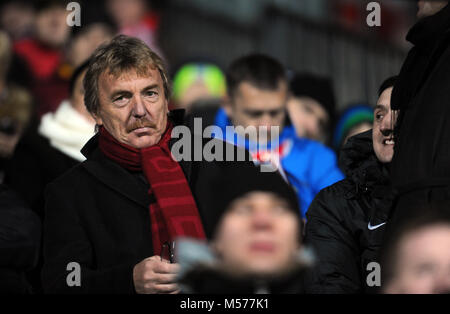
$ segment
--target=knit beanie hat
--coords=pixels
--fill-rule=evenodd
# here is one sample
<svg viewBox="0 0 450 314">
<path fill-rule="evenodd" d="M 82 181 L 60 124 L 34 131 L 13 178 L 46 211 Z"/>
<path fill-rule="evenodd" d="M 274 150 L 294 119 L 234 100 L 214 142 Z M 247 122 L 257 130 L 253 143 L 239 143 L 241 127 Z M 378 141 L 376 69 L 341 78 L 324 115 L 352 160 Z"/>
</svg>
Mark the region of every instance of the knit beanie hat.
<svg viewBox="0 0 450 314">
<path fill-rule="evenodd" d="M 229 210 L 232 202 L 237 199 L 244 196 L 248 193 L 257 191 L 273 193 L 287 202 L 291 211 L 297 216 L 300 221 L 301 218 L 300 209 L 296 193 L 293 189 L 281 176 L 278 172 L 261 172 L 261 168 L 257 167 L 248 167 L 245 163 L 237 162 L 235 166 L 229 169 L 226 174 L 215 180 L 216 192 L 214 196 L 216 203 L 216 208 L 222 214 L 216 224 L 219 223 L 220 218 Z"/>
<path fill-rule="evenodd" d="M 322 77 L 310 74 L 295 74 L 290 82 L 290 90 L 293 95 L 297 97 L 309 97 L 317 101 L 325 110 L 329 116 L 330 125 L 333 125 L 334 120 L 336 115 L 335 110 L 336 105 L 335 102 L 335 97 L 331 80 L 326 77 Z"/>
<path fill-rule="evenodd" d="M 358 105 L 353 105 L 346 109 L 342 114 L 336 125 L 336 126 L 333 138 L 333 146 L 335 149 L 339 149 L 343 140 L 344 140 L 351 129 L 359 124 L 366 122 L 372 125 L 373 121 L 373 109 L 370 105 L 366 104 L 356 104 Z"/>
</svg>

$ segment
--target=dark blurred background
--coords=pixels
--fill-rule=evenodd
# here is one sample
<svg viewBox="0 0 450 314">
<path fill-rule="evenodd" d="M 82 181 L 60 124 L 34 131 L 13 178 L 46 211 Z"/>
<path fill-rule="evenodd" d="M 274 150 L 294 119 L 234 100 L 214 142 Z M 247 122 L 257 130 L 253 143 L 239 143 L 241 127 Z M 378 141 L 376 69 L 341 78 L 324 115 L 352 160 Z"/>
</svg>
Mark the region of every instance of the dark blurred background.
<svg viewBox="0 0 450 314">
<path fill-rule="evenodd" d="M 82 11 L 82 24 L 70 32 L 72 36 L 93 23 L 99 21 L 107 23 L 115 28 L 114 32 L 121 31 L 120 23 L 126 23 L 126 17 L 114 12 L 111 3 L 116 2 L 117 10 L 127 5 L 118 2 L 147 2 L 147 16 L 155 36 L 150 41 L 165 57 L 172 71 L 188 59 L 204 59 L 216 62 L 223 69 L 234 59 L 244 54 L 257 51 L 276 57 L 287 67 L 295 71 L 305 71 L 333 77 L 338 106 L 338 110 L 350 103 L 365 101 L 373 102 L 376 97 L 376 91 L 380 82 L 389 75 L 397 73 L 408 47 L 404 38 L 408 28 L 415 22 L 416 1 L 400 0 L 383 0 L 377 1 L 381 6 L 381 27 L 367 27 L 366 18 L 369 13 L 366 9 L 368 1 L 362 0 L 155 0 L 151 1 L 139 0 L 104 0 L 102 1 L 79 1 Z M 12 34 L 14 40 L 19 40 L 25 36 L 31 36 L 34 27 L 27 29 L 32 23 L 34 9 L 26 4 L 40 1 L 3 1 L 1 17 L 2 28 Z M 18 18 L 18 11 L 10 8 L 12 3 L 16 7 L 22 5 L 25 9 L 21 10 L 22 16 Z M 71 1 L 59 1 L 66 5 Z"/>
<path fill-rule="evenodd" d="M 205 57 L 212 58 L 225 68 L 234 59 L 244 54 L 257 51 L 276 57 L 287 67 L 297 72 L 309 72 L 316 74 L 329 76 L 333 79 L 338 109 L 343 109 L 348 103 L 365 102 L 373 103 L 377 97 L 377 90 L 383 79 L 398 72 L 409 47 L 405 39 L 408 28 L 415 22 L 416 2 L 405 0 L 388 0 L 378 1 L 381 6 L 381 27 L 368 27 L 365 20 L 369 12 L 365 10 L 369 1 L 359 0 L 259 0 L 255 1 L 241 0 L 173 0 L 154 2 L 163 14 L 159 36 L 160 44 L 170 64 L 176 65 L 191 57 Z"/>
</svg>

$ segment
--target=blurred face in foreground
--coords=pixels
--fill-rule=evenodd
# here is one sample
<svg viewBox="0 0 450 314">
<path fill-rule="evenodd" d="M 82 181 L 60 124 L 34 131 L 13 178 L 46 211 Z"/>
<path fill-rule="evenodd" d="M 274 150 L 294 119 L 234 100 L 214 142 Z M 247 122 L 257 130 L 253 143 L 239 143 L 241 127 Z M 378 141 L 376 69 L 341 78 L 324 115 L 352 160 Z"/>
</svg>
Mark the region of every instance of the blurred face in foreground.
<svg viewBox="0 0 450 314">
<path fill-rule="evenodd" d="M 100 105 L 99 112 L 94 117 L 98 125 L 103 125 L 108 132 L 118 141 L 138 149 L 148 147 L 157 144 L 161 138 L 165 130 L 167 125 L 168 103 L 164 93 L 163 81 L 159 72 L 156 68 L 149 68 L 146 75 L 142 76 L 138 75 L 136 71 L 132 70 L 115 76 L 105 71 L 100 75 L 98 84 Z"/>
<path fill-rule="evenodd" d="M 396 116 L 395 112 L 392 111 L 390 107 L 390 101 L 393 88 L 391 87 L 383 91 L 379 98 L 374 111 L 374 118 L 372 135 L 373 139 L 373 147 L 378 160 L 383 163 L 387 163 L 391 162 L 394 152 L 394 144 L 393 133 Z"/>
<path fill-rule="evenodd" d="M 409 294 L 416 293 L 422 294 L 441 293 L 450 293 L 450 225 L 446 224 L 438 224 L 429 226 L 410 233 L 404 236 L 400 243 L 397 255 L 397 259 L 395 267 L 396 272 L 395 276 L 385 291 L 387 293 L 405 293 Z"/>
<path fill-rule="evenodd" d="M 232 203 L 222 219 L 217 232 L 213 245 L 226 269 L 237 275 L 241 274 L 266 275 L 276 274 L 288 270 L 294 260 L 294 255 L 299 247 L 299 220 L 289 207 L 287 203 L 273 193 L 263 192 L 250 192 Z"/>
<path fill-rule="evenodd" d="M 420 18 L 433 15 L 435 14 L 445 7 L 448 3 L 448 1 L 432 0 L 421 0 L 419 1 L 418 2 L 418 8 L 417 17 Z"/>
</svg>

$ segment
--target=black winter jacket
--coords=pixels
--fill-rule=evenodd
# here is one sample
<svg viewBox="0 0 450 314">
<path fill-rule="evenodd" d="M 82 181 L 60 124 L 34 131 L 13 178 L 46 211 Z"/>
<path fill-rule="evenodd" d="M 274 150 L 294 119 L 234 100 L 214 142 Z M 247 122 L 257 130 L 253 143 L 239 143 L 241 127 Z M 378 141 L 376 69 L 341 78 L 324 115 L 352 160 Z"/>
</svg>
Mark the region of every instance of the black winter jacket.
<svg viewBox="0 0 450 314">
<path fill-rule="evenodd" d="M 399 198 L 390 225 L 397 225 L 393 220 L 402 220 L 415 215 L 416 210 L 420 212 L 436 200 L 449 200 L 450 188 L 450 87 L 450 4 L 436 14 L 420 19 L 408 33 L 407 38 L 414 46 L 409 53 L 403 65 L 392 94 L 391 107 L 400 111 L 396 127 L 395 153 L 392 162 L 392 183 L 399 193 Z"/>
<path fill-rule="evenodd" d="M 88 159 L 73 168 L 49 185 L 46 191 L 46 208 L 44 226 L 44 256 L 43 283 L 45 292 L 56 293 L 134 293 L 133 274 L 134 266 L 146 258 L 153 256 L 153 250 L 149 209 L 150 203 L 156 201 L 148 195 L 149 186 L 143 175 L 130 172 L 106 157 L 98 147 L 98 136 L 96 135 L 86 145 L 82 151 Z M 252 167 L 257 171 L 247 152 L 245 161 L 236 162 L 220 161 L 180 161 L 180 165 L 186 177 L 197 205 L 207 237 L 211 238 L 215 226 L 221 215 L 216 208 L 213 196 L 215 187 L 212 178 L 220 177 L 232 167 Z M 66 280 L 69 273 L 66 266 L 74 261 L 81 266 L 81 286 L 68 286 Z M 172 118 L 177 126 L 180 122 L 180 116 Z M 223 147 L 224 155 L 227 147 Z M 222 142 L 222 145 L 231 146 Z"/>
<path fill-rule="evenodd" d="M 346 175 L 346 179 L 324 189 L 316 196 L 307 213 L 305 242 L 312 247 L 317 258 L 315 267 L 309 275 L 306 285 L 306 293 L 359 293 L 373 291 L 377 287 L 369 287 L 366 282 L 367 275 L 371 272 L 367 270 L 369 263 L 377 261 L 377 254 L 382 242 L 385 226 L 392 202 L 387 170 L 377 159 L 373 150 L 371 130 L 352 137 L 344 147 L 340 157 L 340 164 Z"/>
<path fill-rule="evenodd" d="M 0 187 L 0 293 L 28 293 L 32 292 L 31 286 L 27 281 L 25 274 L 36 265 L 40 243 L 41 231 L 41 224 L 36 214 L 30 209 L 26 205 L 12 190 L 8 189 L 5 185 L 1 184 Z"/>
</svg>

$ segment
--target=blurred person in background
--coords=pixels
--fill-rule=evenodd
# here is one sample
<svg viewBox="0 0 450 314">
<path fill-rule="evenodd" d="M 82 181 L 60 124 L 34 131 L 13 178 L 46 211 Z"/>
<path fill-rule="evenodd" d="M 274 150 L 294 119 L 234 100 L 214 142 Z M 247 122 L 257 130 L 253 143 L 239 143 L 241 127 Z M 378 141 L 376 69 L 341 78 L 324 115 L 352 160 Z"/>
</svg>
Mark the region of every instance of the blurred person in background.
<svg viewBox="0 0 450 314">
<path fill-rule="evenodd" d="M 7 73 L 10 69 L 12 54 L 12 49 L 10 40 L 6 32 L 0 31 L 0 184 L 5 180 L 5 172 L 12 157 L 17 144 L 24 131 L 27 127 L 32 114 L 32 99 L 29 93 L 23 88 L 8 81 Z"/>
<path fill-rule="evenodd" d="M 67 24 L 66 19 L 69 11 L 66 11 L 66 2 L 61 0 L 37 0 L 35 3 L 36 14 L 33 37 L 20 40 L 14 43 L 14 52 L 25 61 L 29 68 L 32 75 L 32 93 L 36 102 L 36 113 L 39 118 L 47 112 L 55 110 L 61 101 L 67 97 L 68 93 L 68 83 L 70 76 L 70 72 L 66 72 L 61 66 L 64 60 L 63 49 L 69 38 L 70 32 L 70 28 Z"/>
<path fill-rule="evenodd" d="M 160 55 L 162 55 L 158 43 L 158 29 L 160 22 L 160 17 L 151 7 L 149 1 L 145 0 L 106 0 L 106 8 L 117 28 L 119 34 L 123 34 L 129 36 L 136 37 L 142 40 L 151 48 Z"/>
<path fill-rule="evenodd" d="M 31 125 L 29 129 L 18 144 L 7 174 L 8 183 L 13 188 L 28 202 L 32 209 L 36 211 L 41 218 L 43 217 L 44 196 L 43 195 L 45 186 L 72 167 L 85 159 L 80 150 L 94 134 L 95 122 L 84 106 L 84 94 L 83 81 L 89 61 L 86 61 L 75 70 L 70 82 L 70 98 L 62 101 L 56 111 L 45 114 L 37 125 Z"/>
<path fill-rule="evenodd" d="M 71 168 L 86 159 L 80 152 L 82 148 L 94 134 L 95 126 L 95 121 L 85 108 L 84 101 L 84 92 L 83 81 L 88 65 L 88 61 L 86 61 L 75 70 L 70 82 L 70 98 L 63 101 L 55 112 L 45 113 L 38 125 L 31 125 L 18 144 L 7 171 L 7 181 L 11 188 L 15 190 L 34 212 L 44 222 L 44 191 L 46 186 Z M 40 272 L 42 268 L 42 253 L 37 268 L 28 275 L 36 293 L 42 293 L 42 286 L 40 276 Z"/>
<path fill-rule="evenodd" d="M 367 104 L 357 104 L 349 106 L 343 111 L 338 120 L 336 124 L 335 130 L 333 136 L 333 147 L 338 153 L 340 150 L 346 143 L 349 138 L 357 134 L 362 133 L 372 128 L 373 118 L 373 107 Z"/>
<path fill-rule="evenodd" d="M 41 223 L 36 215 L 19 196 L 5 185 L 0 183 L 0 294 L 21 294 L 32 293 L 33 289 L 26 277 L 26 273 L 35 267 L 38 259 L 38 254 L 40 246 L 41 230 Z"/>
<path fill-rule="evenodd" d="M 82 27 L 73 27 L 71 37 L 67 49 L 67 63 L 74 69 L 78 67 L 86 61 L 90 57 L 97 47 L 113 38 L 115 31 L 108 23 L 100 21 L 86 23 L 82 24 Z"/>
<path fill-rule="evenodd" d="M 402 221 L 396 228 L 395 232 L 386 239 L 386 245 L 383 249 L 381 269 L 382 279 L 382 292 L 388 294 L 450 294 L 450 219 L 448 211 L 450 205 L 447 201 L 433 203 L 427 208 L 422 210 L 422 214 L 415 217 L 409 217 L 407 221 Z"/>
<path fill-rule="evenodd" d="M 30 37 L 31 37 L 34 27 L 35 12 L 34 7 L 31 0 L 8 0 L 3 2 L 0 6 L 0 26 L 3 30 L 7 32 L 10 37 L 12 41 L 15 41 Z"/>
<path fill-rule="evenodd" d="M 383 82 L 379 90 L 379 96 L 376 107 L 372 110 L 373 120 L 373 129 L 350 137 L 340 153 L 340 164 L 346 175 L 346 179 L 320 191 L 312 203 L 307 213 L 305 243 L 313 249 L 317 259 L 316 265 L 306 280 L 306 292 L 311 293 L 373 293 L 376 289 L 367 285 L 366 280 L 368 273 L 366 269 L 369 263 L 378 261 L 378 253 L 382 243 L 392 206 L 394 195 L 391 190 L 389 176 L 389 164 L 393 155 L 393 128 L 396 114 L 390 109 L 390 100 L 396 77 L 391 77 Z"/>
<path fill-rule="evenodd" d="M 400 111 L 395 131 L 395 152 L 393 160 L 392 175 L 393 186 L 398 192 L 398 200 L 393 216 L 393 221 L 400 221 L 421 212 L 433 200 L 445 200 L 450 198 L 450 105 L 450 91 L 448 87 L 450 83 L 450 6 L 447 1 L 433 1 L 423 0 L 418 2 L 418 21 L 410 30 L 406 39 L 414 45 L 410 51 L 402 67 L 396 87 L 392 95 L 392 109 Z M 395 222 L 391 226 L 395 229 Z"/>
<path fill-rule="evenodd" d="M 173 81 L 173 107 L 180 109 L 182 108 L 189 112 L 196 109 L 203 109 L 208 110 L 208 108 L 202 108 L 203 106 L 216 108 L 221 105 L 226 93 L 226 80 L 225 75 L 219 67 L 213 63 L 203 62 L 187 62 L 182 65 L 175 73 Z"/>
<path fill-rule="evenodd" d="M 295 128 L 296 132 L 299 137 L 305 137 L 327 144 L 329 143 L 332 129 L 335 117 L 335 99 L 331 79 L 310 74 L 299 74 L 294 75 L 290 82 L 290 96 L 287 103 L 287 107 L 290 119 Z"/>
<path fill-rule="evenodd" d="M 283 179 L 278 172 L 259 172 L 255 175 L 252 169 L 237 166 L 223 176 L 216 178 L 213 184 L 216 188 L 215 206 L 222 213 L 217 222 L 213 238 L 209 243 L 181 240 L 176 242 L 175 257 L 180 265 L 179 281 L 182 293 L 221 294 L 287 293 L 303 293 L 303 275 L 309 265 L 308 257 L 302 246 L 302 232 L 303 228 L 296 193 Z M 236 182 L 236 177 L 241 177 Z"/>
<path fill-rule="evenodd" d="M 306 213 L 310 203 L 316 194 L 322 189 L 344 178 L 337 165 L 336 157 L 333 151 L 320 143 L 306 138 L 299 138 L 296 134 L 294 127 L 287 124 L 286 104 L 288 97 L 288 81 L 283 66 L 276 60 L 271 57 L 260 54 L 253 54 L 236 59 L 229 67 L 227 71 L 227 96 L 223 106 L 213 112 L 194 112 L 192 116 L 202 118 L 203 127 L 210 122 L 222 130 L 223 137 L 234 144 L 245 148 L 251 152 L 254 161 L 258 164 L 266 164 L 275 163 L 282 174 L 294 187 L 298 195 L 302 216 Z M 268 131 L 266 140 L 258 132 L 257 139 L 250 139 L 237 128 L 238 126 L 244 128 L 243 133 L 249 127 Z M 275 138 L 270 132 L 272 126 L 279 128 L 279 137 Z M 236 132 L 231 128 L 226 126 L 235 126 Z"/>
</svg>

